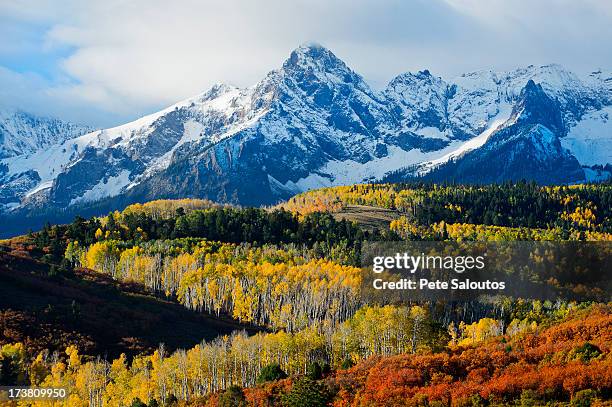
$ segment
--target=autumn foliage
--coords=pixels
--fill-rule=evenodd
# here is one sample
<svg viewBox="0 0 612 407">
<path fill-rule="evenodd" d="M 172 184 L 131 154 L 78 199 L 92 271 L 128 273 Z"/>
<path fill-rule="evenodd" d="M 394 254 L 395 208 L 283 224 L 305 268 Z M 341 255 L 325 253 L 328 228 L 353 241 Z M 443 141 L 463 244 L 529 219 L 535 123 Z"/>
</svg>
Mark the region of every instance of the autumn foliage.
<svg viewBox="0 0 612 407">
<path fill-rule="evenodd" d="M 511 339 L 506 336 L 498 336 L 476 346 L 460 346 L 443 353 L 422 355 L 401 355 L 385 358 L 375 357 L 349 370 L 337 372 L 334 382 L 339 388 L 335 406 L 375 405 L 380 406 L 411 405 L 418 406 L 428 402 L 432 405 L 471 405 L 472 401 L 478 399 L 497 402 L 506 402 L 520 398 L 522 394 L 530 394 L 538 400 L 537 405 L 556 400 L 569 400 L 581 390 L 592 389 L 603 398 L 608 398 L 612 389 L 612 316 L 610 308 L 605 306 L 595 306 L 587 311 L 582 311 L 561 324 L 555 325 L 541 332 L 531 333 Z M 600 352 L 591 355 L 591 359 L 581 358 L 577 351 L 587 342 Z"/>
<path fill-rule="evenodd" d="M 137 352 L 118 351 L 110 357 L 93 354 L 77 340 L 66 344 L 63 331 L 61 345 L 45 350 L 15 334 L 17 321 L 31 321 L 9 310 L 0 312 L 0 383 L 67 388 L 70 397 L 53 406 L 337 406 L 495 406 L 592 405 L 609 402 L 612 396 L 612 305 L 561 300 L 543 301 L 505 297 L 462 302 L 440 301 L 372 303 L 362 295 L 361 244 L 381 240 L 493 241 L 612 241 L 612 187 L 605 185 L 545 186 L 523 183 L 481 186 L 462 185 L 378 184 L 326 188 L 301 194 L 276 208 L 240 208 L 216 205 L 206 200 L 163 200 L 133 205 L 104 217 L 78 218 L 69 225 L 47 225 L 43 230 L 13 240 L 6 249 L 32 256 L 44 271 L 35 273 L 40 286 L 83 289 L 87 275 L 95 282 L 96 303 L 102 309 L 106 298 L 118 298 L 132 286 L 118 317 L 128 319 L 140 312 L 159 325 L 143 327 L 155 332 L 164 319 L 148 317 L 171 305 L 181 310 L 170 315 L 196 315 L 211 321 L 231 320 L 232 333 L 215 327 L 215 339 L 175 346 L 169 342 Z M 369 229 L 338 215 L 350 204 L 384 208 L 391 217 Z M 93 312 L 71 301 L 72 325 L 85 332 L 80 315 L 96 315 L 95 327 L 109 326 L 117 316 L 105 325 L 96 320 L 103 311 Z M 5 281 L 30 281 L 33 271 L 4 267 Z M 545 282 L 560 285 L 563 264 Z M 99 292 L 99 282 L 118 287 L 119 293 Z M 191 330 L 188 320 L 170 320 L 170 324 Z M 597 287 L 598 299 L 605 298 L 607 287 Z M 582 282 L 569 288 L 584 291 Z M 538 254 L 540 264 L 549 258 Z M 166 324 L 163 334 L 172 335 Z M 50 405 L 26 402 L 22 405 Z"/>
</svg>

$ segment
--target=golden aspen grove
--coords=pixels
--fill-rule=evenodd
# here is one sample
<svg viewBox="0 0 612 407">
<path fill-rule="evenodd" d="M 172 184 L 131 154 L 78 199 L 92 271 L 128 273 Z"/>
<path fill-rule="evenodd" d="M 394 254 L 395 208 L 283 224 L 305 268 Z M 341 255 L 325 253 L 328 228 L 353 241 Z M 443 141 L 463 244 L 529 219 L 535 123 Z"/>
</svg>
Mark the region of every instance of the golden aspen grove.
<svg viewBox="0 0 612 407">
<path fill-rule="evenodd" d="M 516 241 L 612 241 L 612 185 L 541 186 L 524 182 L 484 186 L 412 184 L 367 184 L 320 189 L 301 194 L 271 208 L 241 208 L 199 200 L 163 200 L 131 205 L 102 217 L 80 218 L 67 225 L 46 225 L 42 230 L 0 242 L 0 284 L 22 290 L 35 305 L 2 304 L 0 316 L 0 384 L 67 389 L 65 399 L 4 401 L 7 406 L 149 406 L 605 406 L 612 400 L 612 304 L 608 301 L 542 300 L 506 297 L 462 302 L 430 301 L 371 304 L 363 295 L 361 247 L 367 242 L 406 241 L 493 242 Z M 119 339 L 95 329 L 89 319 L 104 319 L 105 297 L 124 299 L 126 316 L 114 319 Z M 191 315 L 201 324 L 217 321 L 208 338 L 193 338 L 193 326 L 172 319 L 171 315 Z M 169 344 L 155 328 L 165 317 L 179 338 Z M 360 217 L 385 208 L 385 219 L 375 219 L 365 228 Z M 592 288 L 585 284 L 575 291 L 588 294 Z M 24 329 L 33 323 L 41 327 L 37 330 Z"/>
</svg>

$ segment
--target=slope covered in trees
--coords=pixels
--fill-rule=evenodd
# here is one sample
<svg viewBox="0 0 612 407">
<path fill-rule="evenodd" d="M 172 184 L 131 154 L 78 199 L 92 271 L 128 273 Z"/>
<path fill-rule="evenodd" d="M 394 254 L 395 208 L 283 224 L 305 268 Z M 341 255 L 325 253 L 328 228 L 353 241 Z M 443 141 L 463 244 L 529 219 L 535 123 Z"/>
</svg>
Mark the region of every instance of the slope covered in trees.
<svg viewBox="0 0 612 407">
<path fill-rule="evenodd" d="M 123 406 L 128 405 L 377 405 L 538 405 L 610 398 L 610 305 L 556 301 L 538 301 L 507 297 L 459 302 L 370 303 L 362 295 L 361 251 L 364 242 L 397 240 L 472 241 L 544 240 L 549 241 L 612 241 L 612 189 L 609 185 L 548 187 L 521 183 L 489 186 L 450 186 L 387 184 L 329 188 L 303 194 L 276 208 L 238 208 L 194 200 L 166 200 L 137 204 L 101 217 L 79 218 L 66 225 L 47 225 L 40 231 L 5 242 L 0 267 L 5 292 L 0 359 L 3 383 L 66 386 L 71 397 L 59 405 Z M 357 207 L 366 212 L 351 218 L 346 211 Z M 42 328 L 28 333 L 23 326 Z M 597 287 L 601 299 L 606 287 Z"/>
<path fill-rule="evenodd" d="M 413 356 L 401 355 L 389 358 L 374 358 L 349 370 L 337 374 L 330 380 L 338 389 L 333 405 L 466 405 L 509 404 L 516 399 L 519 405 L 544 405 L 548 403 L 573 401 L 572 405 L 590 405 L 586 399 L 609 399 L 612 388 L 612 358 L 610 352 L 612 341 L 612 320 L 609 307 L 595 307 L 577 311 L 560 323 L 545 329 L 535 329 L 517 333 L 507 329 L 504 335 L 491 336 L 476 344 L 452 346 L 445 352 Z M 476 328 L 476 334 L 488 324 Z"/>
<path fill-rule="evenodd" d="M 65 386 L 70 394 L 65 406 L 137 405 L 135 400 L 152 405 L 176 405 L 175 400 L 191 406 L 221 406 L 232 405 L 341 406 L 358 405 L 381 406 L 444 406 L 517 405 L 565 405 L 597 405 L 598 401 L 609 399 L 612 389 L 612 315 L 609 306 L 578 307 L 559 320 L 548 320 L 517 330 L 515 324 L 501 330 L 499 321 L 484 319 L 461 329 L 461 336 L 443 344 L 449 337 L 435 337 L 428 326 L 428 316 L 422 308 L 367 308 L 344 323 L 330 337 L 311 328 L 295 334 L 278 333 L 260 334 L 251 337 L 237 334 L 191 348 L 170 353 L 162 346 L 149 356 L 138 356 L 130 361 L 123 355 L 112 361 L 88 360 L 81 355 L 76 347 L 70 346 L 56 359 L 42 353 L 32 358 L 20 343 L 4 345 L 0 352 L 0 359 L 11 364 L 6 371 L 12 378 L 43 386 Z M 360 353 L 346 352 L 347 344 Z"/>
<path fill-rule="evenodd" d="M 32 258 L 27 246 L 13 242 L 12 246 L 0 245 L 0 344 L 22 342 L 30 352 L 36 353 L 45 349 L 51 352 L 63 350 L 69 345 L 75 345 L 84 353 L 91 355 L 104 355 L 115 357 L 124 352 L 130 355 L 153 350 L 163 341 L 169 349 L 192 346 L 205 339 L 211 340 L 222 334 L 229 334 L 235 330 L 247 329 L 251 332 L 255 331 L 252 326 L 243 326 L 226 317 L 216 318 L 190 311 L 171 301 L 153 296 L 137 284 L 121 283 L 113 280 L 108 276 L 90 270 L 78 268 L 68 273 L 55 266 Z"/>
<path fill-rule="evenodd" d="M 612 232 L 612 184 L 560 186 L 541 186 L 531 183 L 474 186 L 421 184 L 367 184 L 328 188 L 310 191 L 293 197 L 288 202 L 278 205 L 283 209 L 303 215 L 319 211 L 337 212 L 347 205 L 368 205 L 396 210 L 411 223 L 424 226 L 441 222 L 448 224 L 465 224 L 519 228 L 559 229 L 562 237 L 567 239 L 571 231 Z"/>
</svg>

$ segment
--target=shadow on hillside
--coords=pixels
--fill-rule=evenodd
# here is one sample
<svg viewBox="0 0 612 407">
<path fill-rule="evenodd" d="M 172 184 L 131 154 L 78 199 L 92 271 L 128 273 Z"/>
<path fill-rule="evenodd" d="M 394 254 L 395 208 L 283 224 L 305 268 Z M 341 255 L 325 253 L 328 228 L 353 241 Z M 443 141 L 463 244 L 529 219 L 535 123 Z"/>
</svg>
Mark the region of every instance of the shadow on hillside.
<svg viewBox="0 0 612 407">
<path fill-rule="evenodd" d="M 236 330 L 244 330 L 254 334 L 259 328 L 240 324 L 229 318 L 217 317 L 192 311 L 173 301 L 155 297 L 148 293 L 140 285 L 119 283 L 104 275 L 85 269 L 78 269 L 71 276 L 48 277 L 49 266 L 31 258 L 25 253 L 9 253 L 0 251 L 0 344 L 20 341 L 26 343 L 28 349 L 39 351 L 46 348 L 61 351 L 69 344 L 76 344 L 83 354 L 98 354 L 113 358 L 124 352 L 129 355 L 150 351 L 163 342 L 169 351 L 179 348 L 189 348 L 204 340 L 211 340 L 220 335 L 226 335 Z"/>
</svg>

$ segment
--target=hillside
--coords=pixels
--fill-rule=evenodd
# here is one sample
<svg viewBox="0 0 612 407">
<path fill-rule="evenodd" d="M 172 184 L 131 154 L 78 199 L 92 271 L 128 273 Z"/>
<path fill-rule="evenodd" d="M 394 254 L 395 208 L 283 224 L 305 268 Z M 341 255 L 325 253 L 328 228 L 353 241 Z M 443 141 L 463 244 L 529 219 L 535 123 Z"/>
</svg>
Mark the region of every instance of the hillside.
<svg viewBox="0 0 612 407">
<path fill-rule="evenodd" d="M 88 355 L 106 355 L 112 358 L 124 352 L 132 356 L 142 352 L 150 352 L 163 342 L 169 350 L 193 346 L 203 340 L 211 340 L 219 336 L 243 329 L 254 333 L 255 327 L 243 326 L 227 318 L 218 318 L 190 311 L 169 300 L 153 296 L 142 288 L 139 284 L 118 282 L 104 275 L 85 269 L 76 269 L 68 275 L 50 271 L 53 266 L 35 259 L 21 247 L 0 246 L 0 346 L 7 343 L 22 342 L 33 352 L 37 353 L 45 349 L 52 351 L 63 350 L 69 345 L 75 345 Z"/>
<path fill-rule="evenodd" d="M 415 183 L 360 184 L 318 189 L 295 196 L 275 207 L 302 215 L 320 212 L 328 212 L 339 218 L 345 217 L 360 222 L 387 226 L 401 237 L 408 240 L 447 239 L 490 240 L 501 234 L 502 240 L 585 240 L 610 240 L 612 236 L 612 188 L 610 184 L 561 186 L 539 186 L 534 183 L 521 182 L 487 185 L 459 185 Z"/>
<path fill-rule="evenodd" d="M 542 405 L 543 401 L 564 404 L 611 399 L 609 275 L 600 272 L 595 279 L 582 262 L 564 263 L 543 276 L 545 282 L 590 299 L 582 302 L 562 293 L 550 301 L 507 295 L 459 301 L 433 300 L 397 302 L 383 296 L 378 302 L 365 295 L 362 247 L 373 242 L 472 242 L 541 241 L 570 243 L 575 246 L 596 242 L 606 249 L 590 260 L 610 258 L 606 243 L 612 240 L 611 185 L 544 186 L 525 182 L 494 185 L 365 184 L 321 189 L 301 194 L 274 208 L 223 206 L 204 200 L 162 200 L 133 205 L 102 217 L 78 218 L 65 225 L 47 225 L 39 231 L 3 242 L 0 253 L 1 383 L 67 387 L 70 394 L 63 406 L 173 406 L 230 405 L 293 406 L 405 405 Z M 535 262 L 545 264 L 549 254 L 535 251 Z"/>
<path fill-rule="evenodd" d="M 481 406 L 488 405 L 503 406 L 578 405 L 609 406 L 612 393 L 612 311 L 609 306 L 593 306 L 570 314 L 565 318 L 533 333 L 510 334 L 495 336 L 462 345 L 451 345 L 445 352 L 385 357 L 373 357 L 350 368 L 324 373 L 311 372 L 305 375 L 262 385 L 232 393 L 234 398 L 243 398 L 249 405 L 260 406 L 282 402 L 296 403 L 288 405 L 316 405 L 351 406 L 357 405 L 378 406 Z M 204 405 L 221 406 L 228 397 L 228 393 L 212 396 Z M 313 403 L 306 404 L 308 400 L 319 400 Z"/>
</svg>

